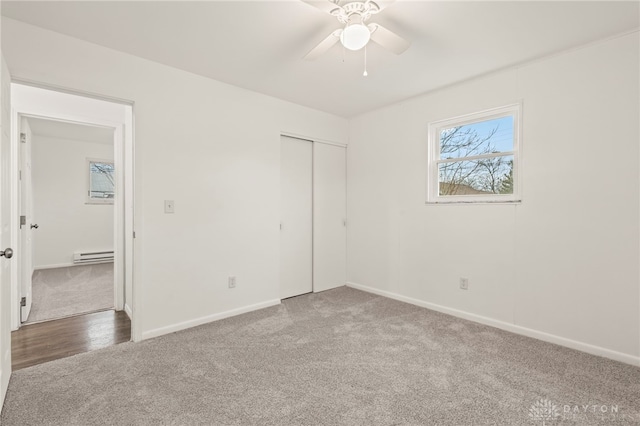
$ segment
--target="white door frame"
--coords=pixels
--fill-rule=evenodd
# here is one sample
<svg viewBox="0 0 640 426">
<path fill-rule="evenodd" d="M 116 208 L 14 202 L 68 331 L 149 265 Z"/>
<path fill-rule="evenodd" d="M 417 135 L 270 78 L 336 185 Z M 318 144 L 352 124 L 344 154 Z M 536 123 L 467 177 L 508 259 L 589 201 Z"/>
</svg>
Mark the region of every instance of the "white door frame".
<svg viewBox="0 0 640 426">
<path fill-rule="evenodd" d="M 137 327 L 135 303 L 136 299 L 133 283 L 133 231 L 134 209 L 133 204 L 134 172 L 133 157 L 134 153 L 133 136 L 133 103 L 116 102 L 131 107 L 123 122 L 116 122 L 96 117 L 88 117 L 75 113 L 63 112 L 51 106 L 41 105 L 16 106 L 12 111 L 12 127 L 11 143 L 14 150 L 19 148 L 19 121 L 21 117 L 35 117 L 86 125 L 114 128 L 114 162 L 116 166 L 116 193 L 114 201 L 115 217 L 114 237 L 115 277 L 116 282 L 114 296 L 116 309 L 120 310 L 125 309 L 131 318 L 132 339 L 136 335 Z M 12 175 L 12 200 L 14 204 L 13 229 L 19 228 L 19 214 L 17 205 L 19 185 L 18 164 L 18 155 L 13 158 L 14 169 Z M 18 300 L 18 276 L 16 272 L 12 277 L 12 331 L 20 327 Z M 124 304 L 126 286 L 131 288 L 132 300 L 128 301 L 126 310 Z M 15 244 L 20 254 L 22 248 L 16 238 Z M 95 95 L 73 94 L 95 99 Z M 46 90 L 66 93 L 63 91 L 41 87 Z M 99 100 L 115 103 L 110 99 L 104 98 Z"/>
</svg>

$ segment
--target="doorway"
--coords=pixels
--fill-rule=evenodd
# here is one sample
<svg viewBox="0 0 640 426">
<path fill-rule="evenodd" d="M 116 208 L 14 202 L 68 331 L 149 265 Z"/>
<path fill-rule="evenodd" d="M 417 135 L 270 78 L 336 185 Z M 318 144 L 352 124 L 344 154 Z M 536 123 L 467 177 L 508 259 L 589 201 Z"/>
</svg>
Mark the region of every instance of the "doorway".
<svg viewBox="0 0 640 426">
<path fill-rule="evenodd" d="M 90 323 L 88 312 L 105 311 L 120 312 L 134 329 L 133 273 L 133 108 L 128 104 L 13 83 L 11 87 L 12 115 L 12 144 L 16 153 L 14 198 L 17 238 L 17 251 L 20 255 L 19 270 L 11 286 L 12 311 L 11 324 L 16 336 L 27 335 L 25 329 L 39 326 L 45 322 L 75 316 L 87 316 L 86 322 Z"/>
<path fill-rule="evenodd" d="M 29 324 L 115 308 L 117 295 L 125 293 L 116 291 L 114 275 L 114 201 L 115 195 L 114 128 L 72 123 L 31 116 L 22 116 L 20 122 L 20 178 L 19 201 L 21 217 L 20 230 L 23 255 L 20 260 L 21 301 L 20 324 Z"/>
</svg>

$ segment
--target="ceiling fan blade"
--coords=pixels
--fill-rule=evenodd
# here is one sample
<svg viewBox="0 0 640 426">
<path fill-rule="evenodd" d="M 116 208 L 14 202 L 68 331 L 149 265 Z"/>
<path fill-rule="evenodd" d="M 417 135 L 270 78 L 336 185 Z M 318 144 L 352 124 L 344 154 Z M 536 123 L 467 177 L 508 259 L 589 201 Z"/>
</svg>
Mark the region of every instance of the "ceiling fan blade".
<svg viewBox="0 0 640 426">
<path fill-rule="evenodd" d="M 320 10 L 325 12 L 331 14 L 331 12 L 337 9 L 342 9 L 339 5 L 330 0 L 300 0 L 303 2 L 315 7 Z"/>
<path fill-rule="evenodd" d="M 407 50 L 410 44 L 409 42 L 386 28 L 378 24 L 373 23 L 368 25 L 371 32 L 371 40 L 388 50 L 396 54 L 400 54 Z"/>
<path fill-rule="evenodd" d="M 337 29 L 339 30 L 334 31 L 309 52 L 304 58 L 306 60 L 314 60 L 323 54 L 331 48 L 335 44 L 339 41 L 342 29 Z"/>
<path fill-rule="evenodd" d="M 396 2 L 396 0 L 368 0 L 368 2 L 373 3 L 375 3 L 378 7 L 378 11 L 380 11 L 384 9 L 390 5 Z"/>
</svg>

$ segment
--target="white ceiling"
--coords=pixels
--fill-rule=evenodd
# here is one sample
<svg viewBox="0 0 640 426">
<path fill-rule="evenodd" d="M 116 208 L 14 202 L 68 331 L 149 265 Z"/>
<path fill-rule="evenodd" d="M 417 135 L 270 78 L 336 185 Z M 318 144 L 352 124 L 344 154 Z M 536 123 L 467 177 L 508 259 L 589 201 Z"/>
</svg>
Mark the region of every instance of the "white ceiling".
<svg viewBox="0 0 640 426">
<path fill-rule="evenodd" d="M 114 129 L 102 127 L 85 125 L 32 117 L 28 117 L 27 120 L 33 134 L 50 138 L 72 140 L 95 143 L 109 144 L 113 144 L 114 133 Z"/>
<path fill-rule="evenodd" d="M 411 47 L 399 57 L 373 44 L 368 48 L 368 77 L 363 77 L 363 52 L 347 52 L 343 63 L 343 51 L 339 44 L 318 60 L 311 62 L 302 60 L 303 56 L 340 24 L 334 18 L 299 0 L 221 1 L 140 1 L 85 1 L 2 1 L 2 14 L 15 19 L 248 89 L 346 117 L 355 115 L 473 77 L 604 38 L 639 29 L 639 1 L 633 1 L 531 1 L 397 1 L 372 19 L 411 41 Z"/>
</svg>

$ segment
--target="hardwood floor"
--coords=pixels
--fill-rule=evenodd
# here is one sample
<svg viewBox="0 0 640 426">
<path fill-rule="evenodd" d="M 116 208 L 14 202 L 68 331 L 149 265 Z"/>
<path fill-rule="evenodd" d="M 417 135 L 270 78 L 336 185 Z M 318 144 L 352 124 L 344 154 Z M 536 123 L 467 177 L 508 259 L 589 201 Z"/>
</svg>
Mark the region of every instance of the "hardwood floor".
<svg viewBox="0 0 640 426">
<path fill-rule="evenodd" d="M 22 326 L 19 330 L 12 332 L 12 367 L 14 371 L 27 367 L 89 351 L 107 347 L 130 340 L 131 326 L 129 318 L 125 312 L 109 310 L 50 321 Z"/>
</svg>

